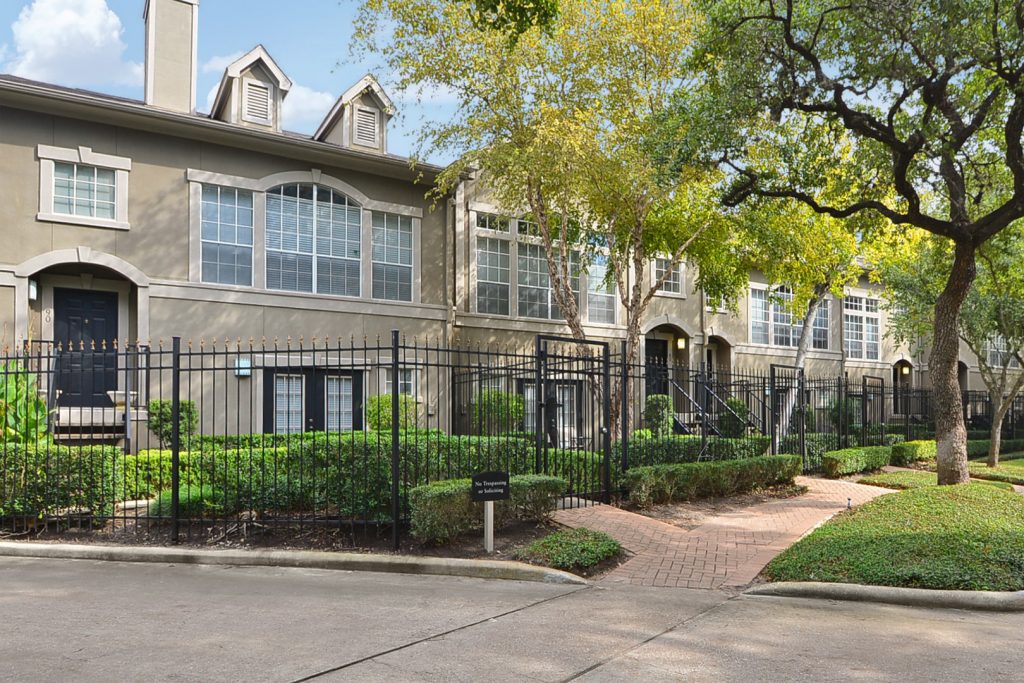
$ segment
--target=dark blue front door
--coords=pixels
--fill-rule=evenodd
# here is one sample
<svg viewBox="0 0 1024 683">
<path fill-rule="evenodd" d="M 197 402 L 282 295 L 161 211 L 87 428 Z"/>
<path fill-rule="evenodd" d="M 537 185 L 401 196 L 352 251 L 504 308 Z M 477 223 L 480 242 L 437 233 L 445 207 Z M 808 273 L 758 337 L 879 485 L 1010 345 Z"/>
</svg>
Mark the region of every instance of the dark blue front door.
<svg viewBox="0 0 1024 683">
<path fill-rule="evenodd" d="M 58 403 L 63 406 L 100 407 L 112 405 L 106 392 L 117 389 L 117 359 L 115 349 L 118 325 L 117 293 L 109 292 L 54 288 L 54 341 L 62 347 L 55 370 L 55 386 L 61 393 Z"/>
</svg>

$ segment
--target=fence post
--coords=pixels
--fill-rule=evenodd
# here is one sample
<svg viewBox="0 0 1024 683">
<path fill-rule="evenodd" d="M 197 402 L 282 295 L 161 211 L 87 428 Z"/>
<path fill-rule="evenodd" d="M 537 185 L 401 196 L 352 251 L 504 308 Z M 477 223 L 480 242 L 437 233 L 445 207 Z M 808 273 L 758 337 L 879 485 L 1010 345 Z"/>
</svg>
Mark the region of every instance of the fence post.
<svg viewBox="0 0 1024 683">
<path fill-rule="evenodd" d="M 180 480 L 180 372 L 181 340 L 179 336 L 174 336 L 172 340 L 172 363 L 171 434 L 171 505 L 172 525 L 171 540 L 172 544 L 178 544 L 180 531 L 180 494 L 179 490 Z"/>
<path fill-rule="evenodd" d="M 770 432 L 771 455 L 777 455 L 779 446 L 777 438 L 777 432 L 776 428 L 777 418 L 777 409 L 775 400 L 776 374 L 776 367 L 771 365 L 769 375 L 769 390 L 768 401 L 770 401 L 769 413 L 770 423 Z"/>
<path fill-rule="evenodd" d="M 806 407 L 805 396 L 806 386 L 804 369 L 800 368 L 798 371 L 798 408 L 800 417 L 799 430 L 799 444 L 801 457 L 804 470 L 808 469 L 806 441 Z"/>
<path fill-rule="evenodd" d="M 544 404 L 543 387 L 543 353 L 541 335 L 537 335 L 535 342 L 535 357 L 536 361 L 535 378 L 535 396 L 534 417 L 535 439 L 535 474 L 543 474 L 542 459 L 542 453 L 544 446 L 544 421 L 545 417 L 543 408 Z"/>
<path fill-rule="evenodd" d="M 400 369 L 399 360 L 399 333 L 398 329 L 392 329 L 392 348 L 391 371 L 392 384 L 391 389 L 392 406 L 391 415 L 391 446 L 392 476 L 391 489 L 393 522 L 392 535 L 393 550 L 399 550 L 399 525 L 401 514 L 400 487 L 400 453 L 399 446 L 400 432 L 399 428 L 400 414 L 399 373 Z"/>
<path fill-rule="evenodd" d="M 604 363 L 603 376 L 604 385 L 603 416 L 604 428 L 603 433 L 604 465 L 603 500 L 606 504 L 610 502 L 611 486 L 611 434 L 612 430 L 611 419 L 611 370 L 610 345 L 606 343 L 603 349 L 603 359 Z"/>
<path fill-rule="evenodd" d="M 629 397 L 628 393 L 629 389 L 629 367 L 627 359 L 627 340 L 621 341 L 621 381 L 620 414 L 621 436 L 620 446 L 622 451 L 621 458 L 621 468 L 622 472 L 626 472 L 629 467 L 629 426 L 628 419 Z"/>
</svg>

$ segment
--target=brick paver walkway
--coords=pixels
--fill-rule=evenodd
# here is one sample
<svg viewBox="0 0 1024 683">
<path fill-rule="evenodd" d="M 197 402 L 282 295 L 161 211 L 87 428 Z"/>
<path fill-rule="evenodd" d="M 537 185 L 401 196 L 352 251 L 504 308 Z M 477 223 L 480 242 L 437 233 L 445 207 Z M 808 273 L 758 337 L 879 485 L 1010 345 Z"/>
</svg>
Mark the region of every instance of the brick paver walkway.
<svg viewBox="0 0 1024 683">
<path fill-rule="evenodd" d="M 649 586 L 714 589 L 745 586 L 751 582 L 771 559 L 816 526 L 850 504 L 858 505 L 892 490 L 843 481 L 798 477 L 796 482 L 810 487 L 805 495 L 793 498 L 774 500 L 717 516 L 694 529 L 688 530 L 637 514 L 606 505 L 557 511 L 554 520 L 568 527 L 585 527 L 606 532 L 620 542 L 634 556 L 607 575 L 605 581 Z"/>
</svg>

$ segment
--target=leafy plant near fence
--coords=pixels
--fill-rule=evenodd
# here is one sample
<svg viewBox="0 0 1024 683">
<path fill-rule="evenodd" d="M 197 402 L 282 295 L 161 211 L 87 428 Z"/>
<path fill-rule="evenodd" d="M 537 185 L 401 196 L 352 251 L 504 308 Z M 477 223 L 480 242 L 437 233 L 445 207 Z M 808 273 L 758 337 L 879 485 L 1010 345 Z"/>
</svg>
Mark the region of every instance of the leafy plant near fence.
<svg viewBox="0 0 1024 683">
<path fill-rule="evenodd" d="M 866 446 L 826 452 L 822 458 L 822 464 L 824 472 L 827 477 L 836 478 L 849 474 L 871 470 L 876 470 L 890 464 L 892 448 L 885 446 Z"/>
<path fill-rule="evenodd" d="M 631 469 L 622 476 L 632 502 L 640 507 L 680 500 L 689 500 L 706 497 L 725 496 L 765 487 L 792 483 L 801 470 L 801 459 L 797 456 L 783 455 L 779 456 L 766 456 L 730 461 L 656 465 Z"/>
<path fill-rule="evenodd" d="M 13 360 L 0 364 L 0 441 L 10 441 L 20 443 L 34 443 L 46 433 L 48 412 L 46 403 L 39 394 L 36 375 L 24 369 L 18 361 Z"/>
<path fill-rule="evenodd" d="M 767 436 L 749 436 L 742 438 L 709 437 L 705 439 L 691 435 L 670 435 L 645 439 L 630 439 L 629 444 L 629 463 L 631 467 L 660 464 L 693 462 L 697 461 L 705 447 L 704 458 L 710 460 L 725 460 L 747 458 L 764 455 L 771 443 Z M 616 462 L 621 461 L 622 443 L 616 441 L 614 448 Z"/>
<path fill-rule="evenodd" d="M 366 403 L 366 420 L 367 428 L 376 431 L 388 431 L 392 429 L 393 405 L 392 397 L 389 393 L 369 397 Z M 399 428 L 403 430 L 412 430 L 417 428 L 418 422 L 418 403 L 415 397 L 407 394 L 399 394 Z"/>
<path fill-rule="evenodd" d="M 655 437 L 664 437 L 672 434 L 673 428 L 673 405 L 671 396 L 661 394 L 653 394 L 646 397 L 644 415 L 644 425 Z"/>
<path fill-rule="evenodd" d="M 173 427 L 172 402 L 168 400 L 151 400 L 147 406 L 148 426 L 151 431 L 157 438 L 162 449 L 171 447 Z M 194 401 L 184 400 L 179 402 L 179 439 L 183 448 L 188 448 L 192 442 L 198 427 L 198 412 Z"/>
<path fill-rule="evenodd" d="M 422 542 L 441 544 L 446 543 L 469 531 L 482 525 L 483 513 L 483 504 L 471 501 L 471 478 L 440 481 L 414 488 L 409 493 L 412 535 Z M 499 528 L 517 520 L 526 521 L 543 521 L 555 509 L 556 497 L 565 492 L 568 483 L 560 478 L 541 475 L 512 476 L 510 483 L 511 500 L 495 502 L 495 527 Z"/>
<path fill-rule="evenodd" d="M 483 390 L 475 399 L 471 405 L 473 429 L 475 433 L 483 435 L 493 435 L 507 433 L 522 427 L 525 412 L 523 395 L 496 390 Z"/>
<path fill-rule="evenodd" d="M 726 398 L 725 404 L 729 409 L 722 412 L 719 421 L 719 430 L 722 436 L 728 438 L 740 438 L 746 434 L 749 409 L 744 401 L 734 397 Z"/>
<path fill-rule="evenodd" d="M 9 442 L 0 444 L 0 517 L 41 518 L 56 511 L 89 512 L 96 516 L 109 516 L 117 499 L 115 471 L 115 461 L 119 454 L 118 449 L 102 446 L 70 447 L 46 443 L 34 444 Z"/>
<path fill-rule="evenodd" d="M 907 465 L 916 462 L 935 460 L 937 450 L 935 441 L 923 441 L 912 441 L 894 445 L 891 451 L 891 455 L 890 464 L 898 466 Z"/>
</svg>

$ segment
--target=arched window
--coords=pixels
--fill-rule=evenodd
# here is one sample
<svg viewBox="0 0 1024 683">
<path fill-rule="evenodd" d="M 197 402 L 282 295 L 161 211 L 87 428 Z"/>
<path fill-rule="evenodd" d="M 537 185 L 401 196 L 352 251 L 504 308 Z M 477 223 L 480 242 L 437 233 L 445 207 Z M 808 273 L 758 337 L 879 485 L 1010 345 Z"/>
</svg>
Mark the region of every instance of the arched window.
<svg viewBox="0 0 1024 683">
<path fill-rule="evenodd" d="M 344 194 L 321 185 L 293 183 L 276 187 L 266 192 L 266 246 L 267 288 L 272 289 L 349 296 L 360 296 L 360 269 L 361 211 L 359 206 Z"/>
</svg>

